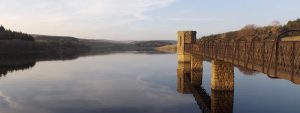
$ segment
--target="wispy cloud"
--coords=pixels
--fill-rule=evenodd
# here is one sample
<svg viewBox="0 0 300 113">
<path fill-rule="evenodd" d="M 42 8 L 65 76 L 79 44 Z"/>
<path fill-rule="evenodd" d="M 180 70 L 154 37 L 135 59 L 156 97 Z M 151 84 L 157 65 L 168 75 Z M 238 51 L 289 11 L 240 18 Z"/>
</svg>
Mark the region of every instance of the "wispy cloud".
<svg viewBox="0 0 300 113">
<path fill-rule="evenodd" d="M 274 20 L 278 20 L 284 23 L 289 20 L 297 18 L 299 10 L 296 6 L 300 1 L 294 0 L 287 3 L 281 0 L 276 1 L 272 0 L 231 1 L 185 0 L 0 0 L 0 23 L 8 28 L 19 31 L 36 34 L 57 35 L 66 35 L 85 38 L 101 38 L 122 40 L 131 39 L 142 39 L 146 40 L 153 39 L 174 39 L 177 30 L 184 29 L 190 29 L 202 31 L 202 34 L 207 34 L 230 31 L 237 29 L 246 24 L 255 23 L 259 25 L 263 25 Z M 267 2 L 268 7 L 264 6 Z"/>
<path fill-rule="evenodd" d="M 0 97 L 4 100 L 0 100 L 3 101 L 7 102 L 10 108 L 11 109 L 15 109 L 22 110 L 23 108 L 19 105 L 20 104 L 16 102 L 11 99 L 12 98 L 8 96 L 4 94 L 2 94 L 4 93 L 0 91 Z"/>
<path fill-rule="evenodd" d="M 118 17 L 130 18 L 134 17 L 136 19 L 142 20 L 147 19 L 152 18 L 144 14 L 145 12 L 150 11 L 170 5 L 170 4 L 176 0 L 83 0 L 85 1 L 79 0 L 28 0 L 24 1 L 16 0 L 0 0 L 0 7 L 2 16 L 0 17 L 5 18 L 5 16 L 12 16 L 12 15 L 25 18 L 29 18 L 33 19 L 33 18 L 49 20 L 53 19 L 55 21 L 61 21 L 62 17 L 63 20 L 72 19 L 76 20 L 87 18 L 108 19 Z"/>
<path fill-rule="evenodd" d="M 186 22 L 207 22 L 210 21 L 208 22 L 215 21 L 221 21 L 217 19 L 207 18 L 197 18 L 189 17 L 185 17 L 183 18 L 167 18 L 167 20 L 175 21 L 179 21 L 183 22 L 181 21 Z"/>
<path fill-rule="evenodd" d="M 96 30 L 101 30 L 126 24 L 129 25 L 133 22 L 137 21 L 152 20 L 152 17 L 147 15 L 147 12 L 156 10 L 170 5 L 176 0 L 83 0 L 28 0 L 24 1 L 16 0 L 0 0 L 0 23 L 12 29 L 18 30 L 31 33 L 38 33 L 58 35 L 73 35 L 81 37 L 86 37 L 86 35 L 77 34 L 75 33 L 82 32 L 94 32 L 91 34 L 100 33 Z"/>
</svg>

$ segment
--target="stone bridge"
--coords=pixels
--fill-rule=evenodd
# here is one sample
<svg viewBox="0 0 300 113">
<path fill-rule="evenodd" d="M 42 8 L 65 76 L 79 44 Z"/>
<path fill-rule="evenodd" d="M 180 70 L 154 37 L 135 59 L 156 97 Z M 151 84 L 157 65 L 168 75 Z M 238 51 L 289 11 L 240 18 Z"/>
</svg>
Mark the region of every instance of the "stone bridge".
<svg viewBox="0 0 300 113">
<path fill-rule="evenodd" d="M 233 109 L 234 79 L 234 66 L 238 66 L 266 74 L 272 78 L 286 79 L 296 84 L 300 84 L 300 41 L 280 41 L 288 32 L 279 35 L 278 38 L 273 41 L 262 41 L 258 42 L 254 41 L 234 41 L 225 39 L 203 40 L 196 40 L 196 31 L 180 31 L 178 34 L 178 45 L 177 43 L 178 51 L 177 90 L 181 93 L 189 93 L 193 94 L 199 106 L 203 112 L 210 113 L 232 113 Z M 210 60 L 212 64 L 211 87 L 211 96 L 209 96 L 205 90 L 201 87 L 202 83 L 203 63 L 203 59 Z"/>
</svg>

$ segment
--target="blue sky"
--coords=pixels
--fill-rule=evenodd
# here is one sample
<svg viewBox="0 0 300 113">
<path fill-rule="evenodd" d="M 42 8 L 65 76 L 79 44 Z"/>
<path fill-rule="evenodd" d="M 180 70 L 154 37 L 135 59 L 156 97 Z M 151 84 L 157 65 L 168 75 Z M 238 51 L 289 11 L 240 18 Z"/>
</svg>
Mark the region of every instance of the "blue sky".
<svg viewBox="0 0 300 113">
<path fill-rule="evenodd" d="M 72 36 L 80 38 L 105 39 L 116 40 L 152 40 L 165 39 L 169 40 L 176 39 L 176 32 L 180 30 L 194 30 L 198 31 L 198 37 L 206 35 L 230 31 L 239 29 L 247 24 L 268 25 L 276 20 L 284 24 L 289 20 L 293 20 L 300 17 L 299 0 L 212 0 L 0 0 L 0 23 L 6 27 L 14 30 L 34 34 L 57 35 Z"/>
</svg>

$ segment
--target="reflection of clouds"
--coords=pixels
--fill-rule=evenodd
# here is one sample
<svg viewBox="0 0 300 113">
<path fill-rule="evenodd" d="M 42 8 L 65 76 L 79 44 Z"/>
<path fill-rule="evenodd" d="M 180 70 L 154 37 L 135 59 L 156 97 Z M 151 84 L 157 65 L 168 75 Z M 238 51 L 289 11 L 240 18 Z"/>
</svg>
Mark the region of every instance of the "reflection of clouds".
<svg viewBox="0 0 300 113">
<path fill-rule="evenodd" d="M 167 64 L 156 66 L 158 59 L 167 59 L 165 57 L 170 57 L 170 55 L 152 56 L 152 59 L 145 64 L 141 65 L 137 63 L 130 65 L 124 65 L 129 64 L 132 59 L 141 60 L 135 62 L 142 62 L 145 58 L 140 57 L 150 57 L 146 55 L 128 55 L 118 54 L 122 59 L 115 59 L 116 56 L 101 58 L 102 57 L 83 58 L 75 61 L 61 62 L 46 62 L 40 63 L 33 69 L 20 73 L 13 73 L 18 76 L 10 76 L 0 81 L 0 88 L 5 94 L 10 96 L 9 100 L 14 100 L 15 104 L 11 104 L 23 108 L 22 113 L 48 113 L 87 112 L 155 112 L 163 112 L 167 111 L 178 112 L 177 109 L 191 105 L 194 101 L 191 95 L 182 95 L 177 93 L 175 87 L 175 81 L 172 85 L 164 83 L 167 81 L 173 80 L 176 74 L 174 70 L 170 69 L 172 71 L 164 71 L 158 70 L 160 66 L 162 69 L 174 64 Z M 11 108 L 8 113 L 18 113 L 17 108 Z M 130 71 L 132 70 L 139 70 L 137 71 Z M 4 111 L 2 108 L 0 112 Z"/>
<path fill-rule="evenodd" d="M 8 105 L 5 107 L 9 107 L 15 109 L 22 109 L 19 105 L 19 104 L 11 100 L 11 98 L 9 96 L 5 95 L 0 91 L 1 104 L 2 103 L 4 103 Z"/>
</svg>

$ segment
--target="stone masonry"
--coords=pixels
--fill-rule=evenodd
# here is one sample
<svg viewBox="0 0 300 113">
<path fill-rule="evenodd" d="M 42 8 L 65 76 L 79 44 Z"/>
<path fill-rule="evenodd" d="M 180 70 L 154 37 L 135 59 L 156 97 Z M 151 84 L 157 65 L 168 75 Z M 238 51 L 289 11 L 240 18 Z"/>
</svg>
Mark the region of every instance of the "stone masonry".
<svg viewBox="0 0 300 113">
<path fill-rule="evenodd" d="M 177 50 L 178 54 L 178 62 L 190 62 L 191 60 L 191 45 L 196 42 L 196 31 L 179 31 L 178 34 Z"/>
<path fill-rule="evenodd" d="M 197 55 L 193 54 L 191 56 L 191 84 L 195 86 L 200 86 L 202 84 L 203 70 L 203 60 L 201 55 Z"/>
<path fill-rule="evenodd" d="M 211 93 L 211 113 L 233 113 L 234 94 L 234 91 L 220 91 L 212 90 Z"/>
<path fill-rule="evenodd" d="M 234 90 L 234 66 L 233 64 L 222 61 L 217 60 L 213 60 L 212 63 L 212 68 L 211 85 L 211 89 L 214 90 Z"/>
</svg>

